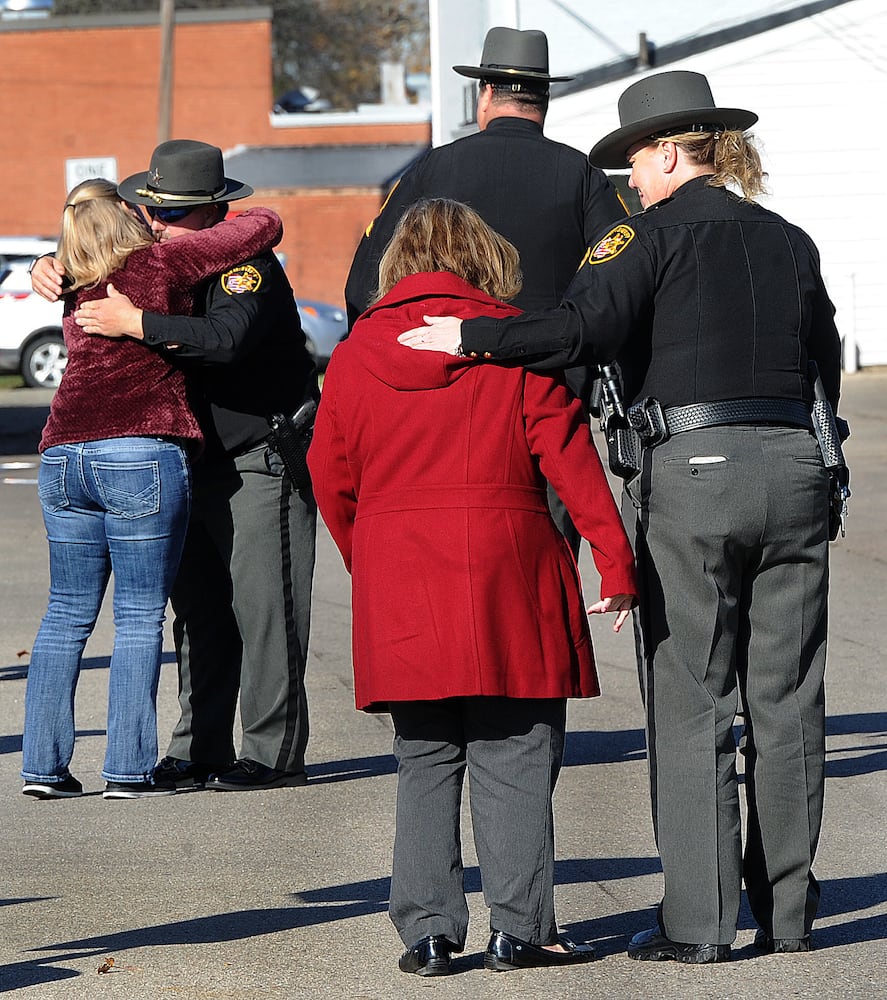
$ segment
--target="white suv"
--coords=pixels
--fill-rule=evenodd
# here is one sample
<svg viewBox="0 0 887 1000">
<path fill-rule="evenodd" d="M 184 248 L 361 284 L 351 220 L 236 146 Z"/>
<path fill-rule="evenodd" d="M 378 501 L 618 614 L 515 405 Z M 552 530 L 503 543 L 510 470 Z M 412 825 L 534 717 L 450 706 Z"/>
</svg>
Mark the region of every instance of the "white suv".
<svg viewBox="0 0 887 1000">
<path fill-rule="evenodd" d="M 35 257 L 56 252 L 55 240 L 37 237 L 0 237 L 0 372 L 20 372 L 27 386 L 49 388 L 58 386 L 68 360 L 62 333 L 62 302 L 48 303 L 32 291 L 28 270 Z"/>
</svg>

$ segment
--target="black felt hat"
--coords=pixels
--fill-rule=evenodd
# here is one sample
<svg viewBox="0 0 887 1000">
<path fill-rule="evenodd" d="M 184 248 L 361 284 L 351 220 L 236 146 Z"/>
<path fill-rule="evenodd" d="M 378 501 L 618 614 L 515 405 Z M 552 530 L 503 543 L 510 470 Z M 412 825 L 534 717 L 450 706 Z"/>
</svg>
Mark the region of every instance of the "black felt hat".
<svg viewBox="0 0 887 1000">
<path fill-rule="evenodd" d="M 452 68 L 462 76 L 498 82 L 526 80 L 544 82 L 561 82 L 574 79 L 568 76 L 553 77 L 549 75 L 548 41 L 545 34 L 538 30 L 519 30 L 506 27 L 493 27 L 487 33 L 479 66 L 456 65 Z"/>
<path fill-rule="evenodd" d="M 674 130 L 706 131 L 746 130 L 758 120 L 758 115 L 746 110 L 716 107 L 708 81 L 704 75 L 687 71 L 672 71 L 649 76 L 628 87 L 618 100 L 620 127 L 597 142 L 589 154 L 589 159 L 594 166 L 613 169 L 627 166 L 626 151 L 637 142 Z"/>
<path fill-rule="evenodd" d="M 222 153 L 219 148 L 196 140 L 171 140 L 158 145 L 152 155 L 149 170 L 129 176 L 118 185 L 118 195 L 129 203 L 160 207 L 185 207 L 238 200 L 253 195 L 253 189 L 248 185 L 224 176 Z"/>
</svg>

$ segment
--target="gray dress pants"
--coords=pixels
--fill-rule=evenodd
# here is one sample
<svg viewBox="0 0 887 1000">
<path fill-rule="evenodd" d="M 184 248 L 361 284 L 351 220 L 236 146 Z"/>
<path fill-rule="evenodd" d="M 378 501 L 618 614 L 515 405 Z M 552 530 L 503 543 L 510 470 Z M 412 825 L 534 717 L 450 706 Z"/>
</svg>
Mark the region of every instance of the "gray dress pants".
<svg viewBox="0 0 887 1000">
<path fill-rule="evenodd" d="M 398 761 L 396 828 L 389 914 L 407 948 L 428 935 L 443 935 L 460 951 L 465 945 L 468 922 L 461 848 L 461 799 L 465 771 L 470 775 L 470 806 L 475 844 L 491 927 L 537 945 L 553 944 L 557 936 L 553 894 L 554 870 L 554 832 L 551 800 L 563 757 L 566 705 L 564 699 L 512 699 L 500 697 L 466 697 L 434 701 L 392 702 L 390 708 L 395 730 L 394 751 Z"/>
<path fill-rule="evenodd" d="M 647 713 L 647 739 L 654 827 L 666 884 L 659 919 L 666 936 L 678 942 L 728 944 L 734 940 L 743 876 L 755 919 L 770 936 L 798 939 L 810 931 L 820 894 L 811 870 L 820 830 L 824 781 L 824 683 L 828 590 L 827 477 L 814 436 L 805 430 L 766 426 L 713 427 L 677 435 L 644 453 L 642 473 L 626 484 L 624 515 L 636 551 L 641 585 L 639 663 Z M 733 727 L 740 689 L 746 720 L 745 762 L 748 832 L 743 856 Z"/>
<path fill-rule="evenodd" d="M 308 733 L 308 714 L 304 680 L 309 634 L 311 593 L 315 555 L 316 504 L 310 490 L 292 491 L 288 478 L 270 470 L 264 444 L 240 456 L 195 466 L 192 512 L 181 565 L 171 597 L 179 668 L 180 714 L 167 754 L 219 769 L 234 759 L 233 729 L 238 695 L 243 733 L 240 755 L 281 771 L 302 772 Z"/>
</svg>

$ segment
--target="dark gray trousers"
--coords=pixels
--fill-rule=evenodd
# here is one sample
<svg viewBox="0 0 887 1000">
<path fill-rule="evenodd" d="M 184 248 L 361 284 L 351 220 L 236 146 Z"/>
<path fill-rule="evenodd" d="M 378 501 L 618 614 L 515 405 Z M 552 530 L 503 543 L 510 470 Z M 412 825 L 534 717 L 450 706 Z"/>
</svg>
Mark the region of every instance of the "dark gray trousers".
<svg viewBox="0 0 887 1000">
<path fill-rule="evenodd" d="M 497 697 L 470 697 L 431 701 L 390 703 L 395 732 L 394 751 L 398 761 L 396 828 L 389 914 L 407 948 L 428 935 L 443 935 L 460 951 L 465 945 L 468 922 L 461 848 L 461 799 L 465 771 L 470 775 L 470 805 L 475 845 L 492 928 L 538 945 L 553 943 L 557 935 L 553 893 L 554 873 L 554 832 L 551 800 L 563 758 L 566 706 L 564 699 L 513 699 Z"/>
<path fill-rule="evenodd" d="M 639 665 L 645 701 L 653 819 L 666 885 L 659 917 L 665 933 L 676 942 L 729 944 L 734 940 L 743 876 L 754 916 L 762 928 L 774 937 L 799 938 L 810 931 L 820 894 L 811 870 L 820 830 L 824 781 L 824 683 L 828 590 L 827 477 L 813 435 L 800 429 L 740 425 L 687 432 L 645 452 L 642 473 L 626 485 L 625 520 L 636 549 L 641 587 Z M 740 689 L 746 721 L 746 790 L 749 820 L 744 858 L 742 851 L 734 724 Z"/>
<path fill-rule="evenodd" d="M 192 513 L 180 570 L 172 594 L 175 639 L 179 663 L 180 717 L 167 752 L 172 756 L 218 767 L 234 759 L 233 729 L 238 695 L 243 733 L 240 756 L 283 771 L 302 771 L 309 728 L 304 680 L 309 634 L 311 593 L 315 555 L 316 506 L 310 490 L 294 493 L 287 478 L 269 471 L 264 444 L 238 457 L 195 466 Z"/>
</svg>

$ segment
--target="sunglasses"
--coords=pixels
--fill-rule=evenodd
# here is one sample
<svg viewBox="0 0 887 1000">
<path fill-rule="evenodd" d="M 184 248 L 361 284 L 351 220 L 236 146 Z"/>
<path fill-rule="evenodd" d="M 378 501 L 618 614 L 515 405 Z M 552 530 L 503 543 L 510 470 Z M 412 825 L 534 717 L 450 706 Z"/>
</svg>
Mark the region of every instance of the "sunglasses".
<svg viewBox="0 0 887 1000">
<path fill-rule="evenodd" d="M 151 206 L 146 206 L 146 211 L 151 219 L 156 219 L 165 224 L 175 223 L 180 221 L 195 211 L 196 206 L 191 206 L 176 208 L 159 208 Z"/>
</svg>

